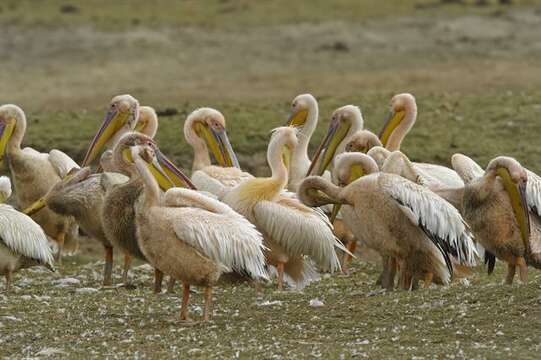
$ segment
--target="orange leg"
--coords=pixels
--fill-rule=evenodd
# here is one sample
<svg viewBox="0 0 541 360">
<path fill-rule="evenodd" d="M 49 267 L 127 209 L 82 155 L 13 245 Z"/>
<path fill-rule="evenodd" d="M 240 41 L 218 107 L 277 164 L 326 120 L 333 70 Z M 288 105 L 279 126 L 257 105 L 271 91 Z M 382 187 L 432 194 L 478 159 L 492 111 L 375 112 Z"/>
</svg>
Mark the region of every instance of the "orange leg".
<svg viewBox="0 0 541 360">
<path fill-rule="evenodd" d="M 424 279 L 424 283 L 423 287 L 425 288 L 429 288 L 432 283 L 433 279 L 433 273 L 426 273 Z"/>
<path fill-rule="evenodd" d="M 56 239 L 58 247 L 58 251 L 55 255 L 55 260 L 60 266 L 62 263 L 62 254 L 64 246 L 65 238 L 65 234 L 66 233 L 62 232 L 58 235 L 58 238 Z"/>
<path fill-rule="evenodd" d="M 183 292 L 181 308 L 180 319 L 182 321 L 188 321 L 190 320 L 188 316 L 188 305 L 190 293 L 190 285 L 188 284 L 183 284 Z"/>
<path fill-rule="evenodd" d="M 155 294 L 159 294 L 161 293 L 163 278 L 163 272 L 157 269 L 155 269 L 155 275 L 154 292 Z"/>
<path fill-rule="evenodd" d="M 113 257 L 113 248 L 111 247 L 105 247 L 105 262 L 104 271 L 103 286 L 111 286 L 112 284 L 112 279 Z"/>
<path fill-rule="evenodd" d="M 528 279 L 528 267 L 524 258 L 525 257 L 518 257 L 517 260 L 516 264 L 519 269 L 519 276 L 522 283 L 526 284 Z"/>
<path fill-rule="evenodd" d="M 129 281 L 128 276 L 129 270 L 131 266 L 132 258 L 132 257 L 126 254 L 125 253 L 124 260 L 123 281 L 123 285 L 127 285 Z"/>
<path fill-rule="evenodd" d="M 284 270 L 285 264 L 282 262 L 278 262 L 277 266 L 278 278 L 278 290 L 281 291 L 283 290 L 283 286 Z"/>
<path fill-rule="evenodd" d="M 210 286 L 205 288 L 204 293 L 205 302 L 204 307 L 203 317 L 203 321 L 209 321 L 212 311 L 212 286 L 211 288 Z"/>
</svg>

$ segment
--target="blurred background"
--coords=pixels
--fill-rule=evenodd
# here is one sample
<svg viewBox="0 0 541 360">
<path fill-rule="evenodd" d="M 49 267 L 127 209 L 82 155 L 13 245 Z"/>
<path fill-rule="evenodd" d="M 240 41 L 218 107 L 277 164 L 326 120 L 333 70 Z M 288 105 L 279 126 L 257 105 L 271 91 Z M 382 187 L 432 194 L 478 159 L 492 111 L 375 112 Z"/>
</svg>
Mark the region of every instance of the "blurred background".
<svg viewBox="0 0 541 360">
<path fill-rule="evenodd" d="M 182 126 L 186 115 L 199 106 L 213 106 L 225 113 L 230 137 L 243 167 L 259 174 L 266 173 L 265 151 L 271 129 L 285 123 L 290 102 L 298 93 L 311 92 L 320 100 L 320 125 L 314 139 L 314 148 L 326 129 L 333 108 L 350 103 L 361 106 L 367 128 L 378 132 L 393 94 L 410 91 L 417 97 L 420 118 L 402 148 L 412 159 L 448 164 L 452 153 L 463 152 L 477 159 L 484 167 L 488 160 L 499 154 L 513 155 L 534 170 L 541 171 L 541 154 L 538 148 L 541 111 L 541 2 L 533 0 L 446 0 L 323 0 L 301 1 L 271 0 L 193 0 L 119 1 L 97 0 L 2 0 L 0 4 L 0 103 L 18 103 L 27 113 L 29 124 L 25 144 L 41 150 L 62 149 L 80 161 L 104 114 L 109 101 L 115 95 L 127 92 L 138 98 L 141 104 L 155 106 L 160 116 L 159 144 L 182 167 L 190 168 L 192 152 L 183 139 Z"/>
</svg>

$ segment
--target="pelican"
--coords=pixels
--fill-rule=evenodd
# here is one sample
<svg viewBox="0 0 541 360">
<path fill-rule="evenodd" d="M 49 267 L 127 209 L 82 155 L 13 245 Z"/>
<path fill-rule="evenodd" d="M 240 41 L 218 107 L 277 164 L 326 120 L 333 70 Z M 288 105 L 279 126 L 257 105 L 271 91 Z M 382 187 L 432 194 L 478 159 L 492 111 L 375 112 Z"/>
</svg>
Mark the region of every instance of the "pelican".
<svg viewBox="0 0 541 360">
<path fill-rule="evenodd" d="M 36 265 L 42 265 L 54 271 L 53 258 L 51 250 L 48 244 L 48 240 L 42 228 L 28 216 L 17 211 L 10 206 L 3 203 L 11 194 L 11 184 L 9 178 L 5 177 L 0 177 L 0 274 L 5 276 L 6 282 L 6 292 L 9 293 L 12 277 L 12 273 L 21 269 Z"/>
<path fill-rule="evenodd" d="M 202 319 L 207 322 L 211 315 L 212 289 L 223 272 L 235 271 L 246 273 L 255 280 L 268 279 L 265 267 L 263 240 L 261 235 L 250 222 L 223 203 L 193 190 L 176 188 L 168 190 L 163 196 L 155 179 L 149 168 L 160 169 L 153 144 L 146 142 L 146 137 L 139 137 L 138 141 L 140 145 L 133 146 L 129 149 L 132 161 L 133 173 L 137 173 L 144 184 L 143 197 L 135 205 L 138 242 L 141 250 L 152 265 L 163 272 L 183 281 L 183 294 L 181 310 L 181 320 L 188 320 L 188 302 L 191 285 L 204 286 L 205 305 Z M 124 145 L 128 142 L 120 140 Z"/>
<path fill-rule="evenodd" d="M 72 169 L 79 167 L 71 158 L 61 151 L 54 149 L 47 154 L 39 152 L 29 147 L 21 149 L 21 145 L 26 129 L 26 116 L 22 109 L 15 105 L 9 104 L 0 106 L 0 166 L 3 164 L 5 154 L 12 175 L 17 203 L 22 208 L 26 208 L 44 195 Z M 48 237 L 54 239 L 58 246 L 57 258 L 60 262 L 60 256 L 63 250 L 75 251 L 78 247 L 77 226 L 72 219 L 55 214 L 49 210 L 45 210 L 32 217 L 43 229 Z"/>
<path fill-rule="evenodd" d="M 324 215 L 320 212 L 303 205 L 295 198 L 282 193 L 288 182 L 288 167 L 290 163 L 291 155 L 298 143 L 295 129 L 288 127 L 276 128 L 272 136 L 268 147 L 267 158 L 272 174 L 270 178 L 257 178 L 246 180 L 228 192 L 222 200 L 253 223 L 265 237 L 265 245 L 270 249 L 266 253 L 267 262 L 276 267 L 278 274 L 278 289 L 283 290 L 284 272 L 299 289 L 315 277 L 314 271 L 305 256 L 313 260 L 325 271 L 333 271 L 340 270 L 340 265 L 334 247 L 347 251 L 333 234 L 332 226 Z"/>
<path fill-rule="evenodd" d="M 417 107 L 415 99 L 412 94 L 404 93 L 393 96 L 391 100 L 391 111 L 379 135 L 383 147 L 391 151 L 400 150 L 401 143 L 407 134 L 411 129 L 415 123 L 417 118 Z M 415 166 L 421 170 L 431 174 L 432 177 L 436 178 L 443 184 L 450 186 L 461 186 L 463 183 L 459 176 L 453 171 L 446 167 L 438 165 L 423 163 L 416 163 Z"/>
<path fill-rule="evenodd" d="M 227 136 L 225 118 L 219 111 L 211 108 L 201 108 L 192 112 L 187 118 L 184 124 L 184 135 L 187 142 L 192 146 L 194 153 L 194 158 L 192 166 L 192 181 L 199 190 L 210 192 L 220 198 L 224 196 L 226 192 L 244 180 L 253 178 L 252 174 L 241 171 L 238 161 Z M 209 151 L 210 150 L 219 166 L 212 166 Z"/>
<path fill-rule="evenodd" d="M 111 172 L 91 175 L 88 166 L 72 177 L 66 177 L 58 183 L 43 197 L 31 206 L 25 213 L 36 212 L 45 205 L 54 212 L 60 215 L 73 217 L 84 231 L 92 238 L 97 240 L 104 246 L 105 254 L 105 261 L 103 286 L 112 286 L 113 246 L 105 235 L 101 220 L 101 211 L 106 192 L 111 186 L 126 182 L 128 177 L 113 172 L 109 153 L 105 152 L 102 156 L 100 163 L 101 167 Z M 133 113 L 138 114 L 135 127 L 136 130 L 150 137 L 154 137 L 158 127 L 158 118 L 154 109 L 148 106 L 142 106 L 138 109 L 130 105 L 125 107 L 132 109 Z M 127 284 L 127 271 L 131 262 L 129 255 L 124 258 L 125 263 L 122 283 Z M 113 103 L 115 107 L 123 106 L 122 101 L 118 102 L 118 99 L 127 99 L 136 102 L 127 95 L 113 98 Z M 113 134 L 112 138 L 118 138 L 118 133 L 122 134 L 128 130 L 130 126 L 126 125 Z"/>
<path fill-rule="evenodd" d="M 453 271 L 451 258 L 454 257 L 462 265 L 474 265 L 477 254 L 471 234 L 457 209 L 429 190 L 395 174 L 377 172 L 377 166 L 373 159 L 367 155 L 358 153 L 362 165 L 340 167 L 346 171 L 338 174 L 340 182 L 347 185 L 341 188 L 320 177 L 310 177 L 302 182 L 298 195 L 302 202 L 309 206 L 318 206 L 326 204 L 344 204 L 344 221 L 357 237 L 384 256 L 397 260 L 402 274 L 399 285 L 404 289 L 411 289 L 417 279 L 423 279 L 426 287 L 434 281 L 447 285 L 450 281 Z M 390 287 L 390 281 L 384 281 L 385 285 Z M 358 175 L 357 181 L 349 182 Z"/>
<path fill-rule="evenodd" d="M 500 156 L 490 161 L 484 172 L 473 160 L 461 154 L 455 154 L 452 158 L 453 167 L 465 182 L 465 187 L 455 189 L 462 197 L 462 209 L 463 215 L 475 235 L 478 242 L 488 251 L 499 259 L 507 263 L 508 269 L 505 282 L 511 285 L 518 267 L 520 280 L 525 283 L 527 281 L 528 265 L 541 269 L 541 206 L 541 178 L 534 173 L 522 167 L 519 162 L 512 158 Z"/>
<path fill-rule="evenodd" d="M 318 103 L 312 94 L 300 94 L 292 101 L 291 106 L 290 115 L 287 122 L 287 126 L 293 127 L 297 129 L 298 144 L 291 156 L 291 160 L 288 185 L 288 191 L 296 192 L 301 181 L 305 178 L 311 163 L 308 153 L 308 146 L 313 133 L 317 127 L 318 119 Z"/>
</svg>

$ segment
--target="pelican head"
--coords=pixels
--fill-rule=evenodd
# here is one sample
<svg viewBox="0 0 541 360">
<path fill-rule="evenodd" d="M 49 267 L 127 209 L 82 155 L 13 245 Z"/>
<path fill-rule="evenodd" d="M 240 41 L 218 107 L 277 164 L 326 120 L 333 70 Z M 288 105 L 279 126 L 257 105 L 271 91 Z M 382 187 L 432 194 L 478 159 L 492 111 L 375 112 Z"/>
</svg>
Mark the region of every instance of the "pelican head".
<svg viewBox="0 0 541 360">
<path fill-rule="evenodd" d="M 378 137 L 375 134 L 368 130 L 362 130 L 355 132 L 347 143 L 345 147 L 345 152 L 358 152 L 367 153 L 371 149 L 376 146 L 382 146 L 382 144 Z"/>
<path fill-rule="evenodd" d="M 179 169 L 166 157 L 161 152 L 154 141 L 149 136 L 136 132 L 129 132 L 121 137 L 113 149 L 113 163 L 117 169 L 121 169 L 128 173 L 135 173 L 133 151 L 138 151 L 142 148 L 147 148 L 152 149 L 155 159 L 149 169 L 160 187 L 164 191 L 176 186 L 185 187 L 195 189 L 195 187 L 187 176 Z"/>
<path fill-rule="evenodd" d="M 305 128 L 311 133 L 315 128 L 317 124 L 318 103 L 314 96 L 310 94 L 301 94 L 294 98 L 291 104 L 291 108 L 289 118 L 288 116 L 287 126 L 294 127 L 304 130 Z M 316 116 L 310 116 L 311 114 Z"/>
<path fill-rule="evenodd" d="M 274 157 L 278 154 L 280 155 L 284 165 L 288 171 L 290 166 L 292 154 L 298 144 L 297 132 L 294 128 L 288 127 L 278 127 L 272 131 L 272 135 L 269 143 L 267 157 L 268 157 L 268 161 L 271 165 L 275 163 Z"/>
<path fill-rule="evenodd" d="M 192 112 L 185 121 L 184 128 L 184 134 L 187 141 L 194 147 L 203 148 L 211 151 L 218 164 L 223 167 L 235 167 L 240 168 L 236 155 L 233 150 L 226 132 L 226 124 L 224 116 L 218 110 L 211 108 L 201 108 Z"/>
<path fill-rule="evenodd" d="M 382 169 L 383 165 L 389 156 L 390 156 L 391 152 L 385 148 L 380 146 L 376 146 L 372 148 L 367 152 L 367 155 L 374 159 L 379 169 Z"/>
<path fill-rule="evenodd" d="M 335 110 L 332 115 L 330 124 L 327 133 L 316 152 L 311 164 L 307 175 L 310 175 L 319 159 L 322 156 L 321 162 L 319 162 L 319 166 L 316 172 L 317 175 L 322 175 L 330 164 L 335 154 L 346 138 L 356 132 L 362 129 L 364 121 L 363 120 L 361 111 L 359 107 L 352 105 L 347 105 Z"/>
<path fill-rule="evenodd" d="M 125 132 L 134 130 L 139 116 L 139 101 L 130 95 L 118 95 L 111 100 L 108 111 L 103 122 L 95 136 L 85 156 L 82 167 L 88 166 L 98 155 L 106 144 L 110 142 L 115 143 L 111 139 L 119 139 Z"/>
<path fill-rule="evenodd" d="M 25 115 L 23 111 L 19 106 L 11 104 L 7 104 L 0 106 L 0 168 L 4 161 L 5 154 L 7 145 L 14 134 L 16 130 L 23 135 L 26 127 L 26 119 Z"/>
<path fill-rule="evenodd" d="M 336 157 L 333 175 L 336 179 L 338 186 L 343 187 L 348 185 L 359 178 L 363 176 L 378 172 L 379 169 L 374 159 L 366 154 L 359 152 L 348 152 L 340 154 Z M 338 214 L 341 206 L 340 204 L 334 204 L 330 219 L 333 223 Z"/>
<path fill-rule="evenodd" d="M 491 178 L 499 177 L 508 196 L 518 225 L 520 230 L 522 239 L 526 249 L 530 249 L 529 239 L 530 237 L 530 228 L 529 213 L 526 195 L 527 173 L 518 161 L 510 157 L 499 156 L 489 162 L 485 175 Z"/>
<path fill-rule="evenodd" d="M 4 203 L 11 195 L 12 190 L 11 189 L 11 183 L 9 178 L 4 176 L 0 177 L 0 203 Z"/>
<path fill-rule="evenodd" d="M 398 150 L 400 142 L 403 137 L 411 128 L 416 120 L 417 112 L 417 106 L 414 96 L 408 93 L 403 93 L 394 96 L 391 100 L 391 105 L 390 112 L 379 135 L 380 140 L 384 147 L 388 147 L 390 143 L 396 143 L 396 147 L 389 150 Z M 395 130 L 400 129 L 400 132 Z"/>
<path fill-rule="evenodd" d="M 140 106 L 139 111 L 139 116 L 134 130 L 150 137 L 150 138 L 154 138 L 157 132 L 158 128 L 158 117 L 156 113 L 155 109 L 149 106 Z"/>
</svg>

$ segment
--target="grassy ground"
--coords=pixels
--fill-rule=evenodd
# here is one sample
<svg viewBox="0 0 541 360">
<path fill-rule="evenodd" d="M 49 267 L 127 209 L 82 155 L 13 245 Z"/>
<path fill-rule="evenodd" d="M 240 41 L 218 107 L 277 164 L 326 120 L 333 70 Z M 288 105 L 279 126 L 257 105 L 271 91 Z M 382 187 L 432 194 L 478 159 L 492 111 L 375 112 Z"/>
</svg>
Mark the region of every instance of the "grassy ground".
<svg viewBox="0 0 541 360">
<path fill-rule="evenodd" d="M 200 105 L 219 108 L 228 118 L 228 132 L 244 168 L 259 174 L 266 174 L 265 151 L 271 129 L 284 123 L 290 100 L 300 92 L 311 92 L 320 99 L 321 119 L 313 145 L 323 137 L 332 110 L 349 102 L 361 106 L 368 129 L 379 131 L 392 94 L 411 91 L 418 98 L 419 120 L 402 147 L 413 160 L 448 164 L 451 154 L 461 151 L 485 165 L 491 158 L 503 154 L 514 156 L 534 171 L 541 172 L 538 138 L 541 109 L 541 2 L 533 0 L 514 1 L 512 6 L 489 5 L 480 7 L 467 0 L 462 4 L 443 5 L 437 0 L 241 1 L 55 1 L 5 0 L 0 3 L 0 103 L 15 102 L 25 109 L 30 119 L 25 143 L 43 151 L 56 147 L 81 160 L 112 96 L 129 92 L 146 105 L 177 109 L 176 115 L 160 117 L 159 145 L 184 168 L 191 167 L 191 151 L 182 138 L 181 127 L 187 114 Z M 137 270 L 138 290 L 75 290 L 79 288 L 99 288 L 99 252 L 86 250 L 68 262 L 58 275 L 37 271 L 21 272 L 14 295 L 0 295 L 0 356 L 31 357 L 42 351 L 61 357 L 145 355 L 151 357 L 169 355 L 262 357 L 329 356 L 401 357 L 534 358 L 539 350 L 540 275 L 533 270 L 528 286 L 501 286 L 502 268 L 491 278 L 477 272 L 469 283 L 408 293 L 381 294 L 373 284 L 377 273 L 375 265 L 357 263 L 352 277 L 331 277 L 307 288 L 303 293 L 274 293 L 269 287 L 263 300 L 256 302 L 248 285 L 224 286 L 216 291 L 215 321 L 208 326 L 181 327 L 177 322 L 179 298 L 165 295 L 155 297 L 149 292 L 150 272 Z M 81 282 L 64 287 L 54 281 L 69 277 Z M 309 307 L 309 299 L 320 298 L 326 305 L 320 308 Z M 202 304 L 200 295 L 194 295 L 194 306 Z"/>
</svg>

